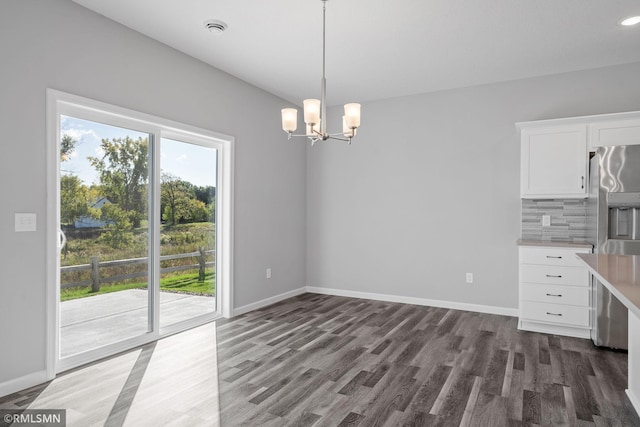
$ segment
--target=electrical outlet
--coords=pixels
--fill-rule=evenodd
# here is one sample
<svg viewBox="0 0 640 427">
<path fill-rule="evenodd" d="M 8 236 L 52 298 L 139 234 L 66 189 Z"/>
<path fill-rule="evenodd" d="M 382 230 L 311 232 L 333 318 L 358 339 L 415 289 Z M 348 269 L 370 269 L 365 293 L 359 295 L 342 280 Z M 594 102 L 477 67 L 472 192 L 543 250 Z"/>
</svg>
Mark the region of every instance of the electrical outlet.
<svg viewBox="0 0 640 427">
<path fill-rule="evenodd" d="M 542 218 L 542 225 L 543 227 L 547 227 L 551 226 L 550 215 L 543 215 Z"/>
<path fill-rule="evenodd" d="M 473 273 L 466 273 L 466 283 L 473 283 Z"/>
<path fill-rule="evenodd" d="M 272 272 L 271 268 L 267 268 L 266 271 L 266 278 L 269 279 L 272 277 Z"/>
</svg>

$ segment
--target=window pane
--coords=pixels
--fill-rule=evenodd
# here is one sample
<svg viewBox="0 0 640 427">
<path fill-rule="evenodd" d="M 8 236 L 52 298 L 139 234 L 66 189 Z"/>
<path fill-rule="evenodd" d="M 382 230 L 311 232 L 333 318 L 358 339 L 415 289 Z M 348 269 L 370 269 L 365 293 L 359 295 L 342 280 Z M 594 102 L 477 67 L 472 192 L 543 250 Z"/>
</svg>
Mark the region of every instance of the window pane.
<svg viewBox="0 0 640 427">
<path fill-rule="evenodd" d="M 146 333 L 149 329 L 148 265 L 149 249 L 148 224 L 149 216 L 148 195 L 150 134 L 61 115 L 60 190 L 60 225 L 67 241 L 60 254 L 61 314 L 60 347 L 61 357 L 79 353 Z"/>
<path fill-rule="evenodd" d="M 216 226 L 217 150 L 213 148 L 170 139 L 162 138 L 161 143 L 161 234 L 160 243 L 161 261 L 160 302 L 160 325 L 163 327 L 198 316 L 211 313 L 216 310 Z"/>
</svg>

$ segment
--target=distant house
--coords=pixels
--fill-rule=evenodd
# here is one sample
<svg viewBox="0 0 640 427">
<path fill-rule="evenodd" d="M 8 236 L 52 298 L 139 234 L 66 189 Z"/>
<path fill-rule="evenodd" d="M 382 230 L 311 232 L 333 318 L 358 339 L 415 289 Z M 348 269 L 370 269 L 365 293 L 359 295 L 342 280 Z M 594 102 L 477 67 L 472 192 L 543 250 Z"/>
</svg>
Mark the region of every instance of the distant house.
<svg viewBox="0 0 640 427">
<path fill-rule="evenodd" d="M 74 220 L 74 228 L 99 228 L 104 227 L 110 222 L 98 219 L 87 216 L 82 216 Z M 105 197 L 98 200 L 90 205 L 91 208 L 99 209 L 106 204 L 113 204 Z"/>
</svg>

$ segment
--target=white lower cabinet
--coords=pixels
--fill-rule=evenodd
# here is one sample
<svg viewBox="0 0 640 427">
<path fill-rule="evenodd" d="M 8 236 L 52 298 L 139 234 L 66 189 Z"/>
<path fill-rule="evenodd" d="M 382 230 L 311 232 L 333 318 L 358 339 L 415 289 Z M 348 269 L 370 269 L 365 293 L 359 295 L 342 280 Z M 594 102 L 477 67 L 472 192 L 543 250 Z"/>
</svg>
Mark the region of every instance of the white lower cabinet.
<svg viewBox="0 0 640 427">
<path fill-rule="evenodd" d="M 575 254 L 592 252 L 587 248 L 575 248 L 528 246 L 519 246 L 520 273 L 519 300 L 520 306 L 519 329 L 584 338 L 590 338 L 590 283 L 588 270 L 580 264 Z"/>
</svg>

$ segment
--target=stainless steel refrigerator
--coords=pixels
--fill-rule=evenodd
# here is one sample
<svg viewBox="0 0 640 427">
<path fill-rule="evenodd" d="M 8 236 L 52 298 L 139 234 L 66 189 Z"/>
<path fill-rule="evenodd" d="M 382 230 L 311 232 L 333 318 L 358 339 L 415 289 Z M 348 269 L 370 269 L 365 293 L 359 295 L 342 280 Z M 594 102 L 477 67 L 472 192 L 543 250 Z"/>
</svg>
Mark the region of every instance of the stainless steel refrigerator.
<svg viewBox="0 0 640 427">
<path fill-rule="evenodd" d="M 599 147 L 590 164 L 590 196 L 587 202 L 588 211 L 587 218 L 588 240 L 594 244 L 594 252 L 604 254 L 617 254 L 640 255 L 640 145 Z M 628 349 L 628 323 L 627 309 L 593 276 L 592 289 L 592 309 L 591 316 L 593 329 L 591 335 L 594 343 L 599 346 L 621 349 Z"/>
</svg>

